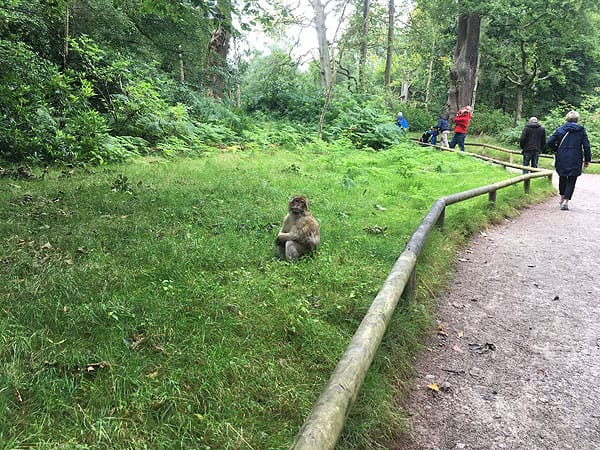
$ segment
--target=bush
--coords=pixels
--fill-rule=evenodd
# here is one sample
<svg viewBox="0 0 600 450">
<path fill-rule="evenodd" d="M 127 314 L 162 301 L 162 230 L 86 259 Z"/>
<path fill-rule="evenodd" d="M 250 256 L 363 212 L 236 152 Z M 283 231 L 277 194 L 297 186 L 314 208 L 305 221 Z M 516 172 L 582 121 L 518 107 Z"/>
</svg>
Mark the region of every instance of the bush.
<svg viewBox="0 0 600 450">
<path fill-rule="evenodd" d="M 194 121 L 210 124 L 218 125 L 229 128 L 239 134 L 247 127 L 250 121 L 249 118 L 240 112 L 234 112 L 232 105 L 227 105 L 224 100 L 203 96 L 195 92 L 189 87 L 180 83 L 169 83 L 165 88 L 165 92 L 171 104 L 185 104 L 190 117 Z"/>
<path fill-rule="evenodd" d="M 0 68 L 0 109 L 2 113 L 0 120 L 0 143 L 3 157 L 7 160 L 14 161 L 28 160 L 32 161 L 83 160 L 103 159 L 98 152 L 100 145 L 106 137 L 108 130 L 106 122 L 100 114 L 90 109 L 88 99 L 94 94 L 87 80 L 78 81 L 60 72 L 55 65 L 39 57 L 34 51 L 23 44 L 0 40 L 0 59 L 4 62 Z"/>
<path fill-rule="evenodd" d="M 399 112 L 402 112 L 409 123 L 409 131 L 414 132 L 421 133 L 433 126 L 437 124 L 440 115 L 442 111 L 435 112 L 424 109 L 421 105 L 414 103 L 397 103 L 393 106 L 394 108 L 390 114 L 392 122 L 393 120 L 394 122 Z"/>
<path fill-rule="evenodd" d="M 488 109 L 484 106 L 476 107 L 468 130 L 470 134 L 482 134 L 498 136 L 506 130 L 513 127 L 513 117 L 510 115 L 499 110 L 492 110 Z"/>
<path fill-rule="evenodd" d="M 343 138 L 350 140 L 357 148 L 369 147 L 373 149 L 379 149 L 386 148 L 401 141 L 403 135 L 401 130 L 391 122 L 387 116 L 383 115 L 383 111 L 357 105 L 353 108 L 340 113 L 334 118 L 333 123 L 324 130 L 324 138 L 332 140 Z"/>
<path fill-rule="evenodd" d="M 280 52 L 276 52 L 270 55 L 253 59 L 252 64 L 243 75 L 242 83 L 246 86 L 242 95 L 242 101 L 246 110 L 250 112 L 264 112 L 276 118 L 288 118 L 293 121 L 307 123 L 318 123 L 323 103 L 323 91 L 318 82 L 309 74 L 300 72 L 297 63 L 291 60 L 288 55 Z"/>
</svg>

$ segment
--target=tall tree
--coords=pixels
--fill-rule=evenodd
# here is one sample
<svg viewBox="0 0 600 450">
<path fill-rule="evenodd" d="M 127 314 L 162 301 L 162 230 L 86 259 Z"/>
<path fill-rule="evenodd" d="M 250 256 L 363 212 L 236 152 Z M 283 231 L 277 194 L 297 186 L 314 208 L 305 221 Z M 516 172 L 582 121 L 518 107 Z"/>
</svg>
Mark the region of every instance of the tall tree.
<svg viewBox="0 0 600 450">
<path fill-rule="evenodd" d="M 314 24 L 317 35 L 318 46 L 321 78 L 322 87 L 327 90 L 331 82 L 331 60 L 329 44 L 327 38 L 327 33 L 325 5 L 321 0 L 310 0 L 311 5 L 314 13 Z"/>
<path fill-rule="evenodd" d="M 386 53 L 386 59 L 384 75 L 384 87 L 388 91 L 391 83 L 391 77 L 392 59 L 393 53 L 394 31 L 395 11 L 395 7 L 394 0 L 388 0 L 388 25 L 387 30 Z"/>
<path fill-rule="evenodd" d="M 586 56 L 594 46 L 582 45 L 582 41 L 594 38 L 590 36 L 594 29 L 588 18 L 593 12 L 590 5 L 584 2 L 557 0 L 522 0 L 517 6 L 505 0 L 498 0 L 489 12 L 489 22 L 486 28 L 486 35 L 482 42 L 485 60 L 484 65 L 488 71 L 493 67 L 499 74 L 505 86 L 505 97 L 511 100 L 515 124 L 521 119 L 526 99 L 539 95 L 539 89 L 549 80 L 553 83 L 563 83 L 562 79 L 568 74 L 576 76 L 577 72 L 581 73 Z M 584 36 L 578 32 L 581 28 L 589 30 Z M 578 46 L 584 51 L 572 51 Z"/>
<path fill-rule="evenodd" d="M 366 64 L 368 45 L 369 20 L 370 10 L 370 0 L 363 0 L 363 6 L 361 38 L 360 47 L 359 70 L 359 83 L 360 91 L 364 92 L 365 88 L 366 68 Z"/>
<path fill-rule="evenodd" d="M 478 68 L 478 57 L 481 23 L 481 15 L 476 12 L 468 12 L 460 15 L 458 19 L 457 39 L 454 54 L 453 64 L 450 70 L 450 86 L 448 94 L 448 107 L 450 111 L 456 111 L 463 106 L 468 105 L 472 105 L 474 98 L 474 89 L 476 85 L 477 72 Z"/>
<path fill-rule="evenodd" d="M 232 27 L 231 3 L 230 0 L 219 0 L 217 6 L 218 10 L 215 18 L 216 26 L 212 33 L 208 48 L 208 68 L 211 75 L 212 84 L 208 86 L 214 97 L 223 98 L 224 94 L 225 79 L 227 72 L 227 58 L 229 50 Z"/>
</svg>

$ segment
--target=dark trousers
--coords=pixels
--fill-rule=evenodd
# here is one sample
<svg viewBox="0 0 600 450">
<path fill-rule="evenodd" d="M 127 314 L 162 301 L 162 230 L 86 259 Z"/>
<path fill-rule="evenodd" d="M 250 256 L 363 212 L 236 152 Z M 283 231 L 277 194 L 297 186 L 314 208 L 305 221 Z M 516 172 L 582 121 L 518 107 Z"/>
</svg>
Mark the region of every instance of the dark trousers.
<svg viewBox="0 0 600 450">
<path fill-rule="evenodd" d="M 538 167 L 539 156 L 539 152 L 534 150 L 523 151 L 523 166 L 527 166 L 531 165 L 531 167 L 536 168 Z M 524 170 L 523 169 L 523 173 L 528 173 L 528 171 Z"/>
<path fill-rule="evenodd" d="M 457 133 L 455 132 L 449 145 L 450 148 L 454 149 L 457 143 L 462 151 L 464 152 L 465 148 L 464 144 L 466 135 L 465 133 Z"/>
<path fill-rule="evenodd" d="M 576 176 L 559 176 L 559 194 L 568 200 L 571 200 L 575 187 L 576 181 L 578 177 Z"/>
</svg>

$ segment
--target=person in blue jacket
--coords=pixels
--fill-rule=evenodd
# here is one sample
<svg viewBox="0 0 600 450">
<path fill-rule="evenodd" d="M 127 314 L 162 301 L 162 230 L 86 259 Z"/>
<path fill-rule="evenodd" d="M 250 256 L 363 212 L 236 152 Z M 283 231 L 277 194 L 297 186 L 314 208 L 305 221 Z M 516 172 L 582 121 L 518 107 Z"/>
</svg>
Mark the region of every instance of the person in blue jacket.
<svg viewBox="0 0 600 450">
<path fill-rule="evenodd" d="M 406 118 L 404 117 L 402 112 L 399 112 L 397 116 L 396 123 L 396 125 L 400 127 L 403 131 L 407 131 L 409 127 L 409 124 Z"/>
<path fill-rule="evenodd" d="M 438 122 L 435 127 L 437 131 L 436 135 L 432 137 L 431 143 L 434 145 L 437 143 L 437 137 L 441 132 L 441 146 L 445 148 L 449 148 L 448 136 L 450 132 L 449 119 L 449 113 L 445 110 L 440 116 Z"/>
<path fill-rule="evenodd" d="M 589 140 L 585 128 L 577 123 L 579 119 L 579 113 L 576 111 L 569 111 L 565 117 L 566 123 L 556 129 L 547 141 L 546 146 L 550 149 L 556 152 L 555 159 L 555 168 L 559 176 L 560 209 L 565 210 L 569 210 L 568 203 L 572 197 L 577 179 L 582 173 L 582 167 L 587 168 L 591 159 L 591 150 Z"/>
</svg>

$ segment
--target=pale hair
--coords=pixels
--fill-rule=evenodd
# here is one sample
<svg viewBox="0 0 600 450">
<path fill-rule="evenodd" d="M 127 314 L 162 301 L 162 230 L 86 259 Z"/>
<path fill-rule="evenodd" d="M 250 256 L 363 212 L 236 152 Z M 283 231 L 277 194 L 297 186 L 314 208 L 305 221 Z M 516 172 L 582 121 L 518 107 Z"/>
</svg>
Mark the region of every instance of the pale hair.
<svg viewBox="0 0 600 450">
<path fill-rule="evenodd" d="M 579 118 L 580 117 L 578 112 L 573 110 L 567 113 L 565 119 L 568 122 L 578 122 Z"/>
<path fill-rule="evenodd" d="M 538 123 L 538 121 L 537 117 L 532 117 L 529 119 L 529 123 L 534 124 L 534 123 Z"/>
</svg>

